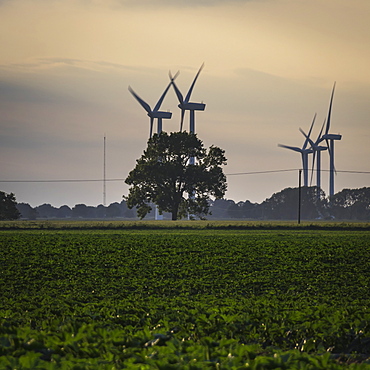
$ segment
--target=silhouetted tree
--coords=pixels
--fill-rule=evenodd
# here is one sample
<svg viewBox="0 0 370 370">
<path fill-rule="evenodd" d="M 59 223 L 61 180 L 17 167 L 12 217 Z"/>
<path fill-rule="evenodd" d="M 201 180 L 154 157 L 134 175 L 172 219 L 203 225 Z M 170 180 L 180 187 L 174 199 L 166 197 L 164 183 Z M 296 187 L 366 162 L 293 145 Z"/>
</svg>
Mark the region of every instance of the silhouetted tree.
<svg viewBox="0 0 370 370">
<path fill-rule="evenodd" d="M 227 211 L 228 216 L 231 218 L 243 218 L 242 211 L 242 206 L 243 202 L 240 202 L 236 203 L 233 201 L 231 201 Z"/>
<path fill-rule="evenodd" d="M 234 201 L 230 201 L 230 204 L 227 213 L 230 218 L 251 219 L 260 219 L 261 217 L 260 205 L 257 203 L 252 203 L 248 200 L 244 201 L 246 202 L 239 201 L 241 202 L 235 203 Z"/>
<path fill-rule="evenodd" d="M 33 208 L 27 203 L 18 203 L 16 206 L 18 210 L 20 213 L 20 217 L 23 218 L 31 220 L 35 220 L 38 216 L 38 214 L 37 210 Z"/>
<path fill-rule="evenodd" d="M 163 132 L 159 135 L 155 134 L 148 142 L 148 146 L 141 158 L 137 160 L 136 166 L 129 174 L 125 181 L 130 186 L 129 193 L 126 199 L 129 208 L 137 206 L 138 217 L 142 218 L 149 213 L 152 208 L 150 202 L 157 204 L 160 212 L 171 212 L 173 221 L 189 213 L 201 217 L 208 214 L 210 196 L 217 198 L 222 198 L 227 188 L 226 179 L 221 166 L 227 164 L 223 149 L 212 146 L 207 150 L 203 147 L 203 143 L 196 135 L 185 132 L 168 133 Z M 190 157 L 195 157 L 197 162 L 193 165 L 189 165 Z M 184 198 L 188 194 L 193 194 L 194 196 Z"/>
<path fill-rule="evenodd" d="M 330 198 L 330 210 L 332 214 L 335 218 L 341 219 L 356 220 L 370 220 L 370 187 L 363 187 L 365 188 L 353 189 L 344 189 Z"/>
<path fill-rule="evenodd" d="M 125 200 L 122 200 L 119 205 L 121 217 L 128 218 L 133 218 L 137 217 L 136 213 L 134 209 L 129 209 Z"/>
<path fill-rule="evenodd" d="M 246 200 L 241 206 L 243 218 L 252 219 L 258 219 L 260 216 L 259 208 L 259 204 L 257 203 L 253 203 L 248 200 Z"/>
<path fill-rule="evenodd" d="M 96 216 L 96 211 L 95 207 L 89 206 L 84 205 L 86 204 L 76 204 L 72 209 L 72 217 L 77 218 L 95 218 Z"/>
<path fill-rule="evenodd" d="M 45 204 L 35 207 L 36 212 L 37 211 L 39 219 L 40 218 L 57 218 L 58 214 L 58 209 L 49 204 Z"/>
<path fill-rule="evenodd" d="M 13 193 L 8 194 L 4 192 L 0 191 L 0 220 L 15 220 L 19 218 L 20 217 L 20 213 L 17 208 L 17 204 L 15 196 Z"/>
<path fill-rule="evenodd" d="M 273 194 L 271 198 L 265 200 L 262 204 L 265 219 L 285 219 L 289 220 L 297 218 L 298 212 L 299 188 L 286 188 L 280 192 Z M 327 212 L 326 207 L 327 203 L 325 197 L 325 193 L 316 187 L 302 187 L 301 192 L 301 219 L 315 219 L 324 217 Z"/>
<path fill-rule="evenodd" d="M 229 213 L 228 215 L 228 210 L 231 204 L 235 204 L 236 203 L 232 200 L 222 199 L 216 199 L 212 201 L 210 201 L 210 214 L 209 219 L 226 219 L 230 218 Z"/>
<path fill-rule="evenodd" d="M 124 212 L 123 215 L 123 217 L 128 218 L 133 218 L 137 217 L 136 210 L 127 208 Z"/>
<path fill-rule="evenodd" d="M 97 218 L 105 218 L 106 216 L 106 212 L 107 208 L 103 205 L 101 204 L 96 207 L 96 209 L 95 214 Z"/>
<path fill-rule="evenodd" d="M 57 212 L 57 217 L 60 218 L 70 218 L 72 215 L 72 209 L 68 206 L 66 205 L 64 205 L 60 207 Z"/>
<path fill-rule="evenodd" d="M 107 207 L 106 214 L 107 217 L 112 218 L 120 217 L 121 216 L 121 212 L 120 207 L 118 203 L 112 203 Z"/>
</svg>

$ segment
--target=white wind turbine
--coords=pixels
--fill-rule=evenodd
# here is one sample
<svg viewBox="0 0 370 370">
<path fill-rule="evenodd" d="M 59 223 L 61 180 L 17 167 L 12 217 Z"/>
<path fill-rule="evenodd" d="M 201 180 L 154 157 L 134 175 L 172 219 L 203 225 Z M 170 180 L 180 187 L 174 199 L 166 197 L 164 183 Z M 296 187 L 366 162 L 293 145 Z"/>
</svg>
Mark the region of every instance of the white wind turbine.
<svg viewBox="0 0 370 370">
<path fill-rule="evenodd" d="M 172 83 L 170 82 L 161 96 L 153 110 L 150 107 L 145 101 L 138 96 L 130 86 L 128 88 L 131 93 L 140 104 L 147 112 L 147 114 L 150 118 L 150 133 L 149 138 L 153 137 L 152 136 L 154 119 L 157 119 L 157 132 L 159 135 L 162 131 L 162 119 L 169 119 L 173 116 L 171 112 L 159 111 L 161 105 Z M 155 220 L 163 220 L 163 215 L 159 214 L 159 210 L 156 204 L 155 211 Z M 177 72 L 173 79 L 177 77 L 179 72 Z"/>
<path fill-rule="evenodd" d="M 329 171 L 330 169 L 329 188 L 329 197 L 333 196 L 334 194 L 334 176 L 335 172 L 334 157 L 334 141 L 337 140 L 341 140 L 342 136 L 343 135 L 335 134 L 329 134 L 331 116 L 331 112 L 332 106 L 335 87 L 335 82 L 333 87 L 330 101 L 328 114 L 327 121 L 326 125 L 325 134 L 321 137 L 320 142 L 325 140 L 327 144 L 329 151 L 330 166 Z"/>
<path fill-rule="evenodd" d="M 311 183 L 312 181 L 312 177 L 314 169 L 315 158 L 316 156 L 316 185 L 318 189 L 321 189 L 321 152 L 328 149 L 326 146 L 320 146 L 319 144 L 321 141 L 321 137 L 322 133 L 325 123 L 325 121 L 324 121 L 319 134 L 315 142 L 313 142 L 305 132 L 300 128 L 301 133 L 304 135 L 309 142 L 313 151 L 312 171 L 311 174 Z"/>
<path fill-rule="evenodd" d="M 200 73 L 204 67 L 204 63 L 203 63 L 197 73 L 184 99 L 182 94 L 178 88 L 174 81 L 176 76 L 172 78 L 171 72 L 169 72 L 169 76 L 174 89 L 179 101 L 179 105 L 177 106 L 181 109 L 181 113 L 180 132 L 181 132 L 183 128 L 183 123 L 186 109 L 190 112 L 190 119 L 189 132 L 195 134 L 195 111 L 204 111 L 206 104 L 202 103 L 198 103 L 190 102 L 190 98 L 194 87 Z M 190 166 L 195 164 L 195 157 L 190 157 L 189 162 Z M 194 198 L 194 191 L 188 194 L 190 198 Z M 190 219 L 191 215 L 189 213 L 188 218 Z"/>
<path fill-rule="evenodd" d="M 147 112 L 147 114 L 150 118 L 150 133 L 149 138 L 151 138 L 153 133 L 153 129 L 154 119 L 157 119 L 157 132 L 159 135 L 162 131 L 162 119 L 169 119 L 173 116 L 171 112 L 161 111 L 159 110 L 164 98 L 168 91 L 172 83 L 172 81 L 166 88 L 162 95 L 155 106 L 152 110 L 148 103 L 147 103 L 137 95 L 130 85 L 128 88 L 131 93 L 140 104 Z M 173 78 L 175 80 L 178 75 L 178 71 Z"/>
<path fill-rule="evenodd" d="M 176 85 L 174 81 L 176 77 L 172 77 L 171 72 L 170 75 L 171 82 L 173 86 L 179 101 L 179 105 L 178 106 L 181 110 L 181 116 L 180 131 L 182 131 L 185 112 L 187 109 L 190 113 L 190 125 L 189 129 L 190 133 L 195 133 L 195 111 L 204 111 L 206 104 L 202 103 L 195 103 L 189 101 L 195 84 L 198 77 L 200 73 L 204 66 L 204 63 L 203 63 L 197 73 L 193 81 L 185 98 L 184 99 L 182 94 Z M 190 164 L 194 164 L 196 159 L 192 157 L 190 160 Z"/>
<path fill-rule="evenodd" d="M 308 144 L 308 139 L 307 137 L 302 147 L 302 148 L 284 145 L 282 144 L 278 144 L 278 146 L 284 148 L 298 152 L 301 154 L 302 163 L 304 180 L 304 186 L 308 186 L 308 155 L 314 152 L 311 148 L 307 148 Z M 315 114 L 308 134 L 308 138 L 311 135 L 312 129 L 316 118 L 316 114 Z"/>
</svg>

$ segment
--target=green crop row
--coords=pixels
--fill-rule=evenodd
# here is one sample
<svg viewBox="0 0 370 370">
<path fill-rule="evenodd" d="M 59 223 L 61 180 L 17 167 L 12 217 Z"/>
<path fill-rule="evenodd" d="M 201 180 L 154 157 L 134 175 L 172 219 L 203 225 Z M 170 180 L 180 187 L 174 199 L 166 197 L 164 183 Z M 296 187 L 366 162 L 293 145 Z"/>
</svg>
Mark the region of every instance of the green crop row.
<svg viewBox="0 0 370 370">
<path fill-rule="evenodd" d="M 363 369 L 370 367 L 370 231 L 288 230 L 104 230 L 0 230 L 0 369 L 119 369 L 124 368 L 157 369 L 237 369 L 241 368 L 322 369 L 352 368 Z"/>
<path fill-rule="evenodd" d="M 306 221 L 299 224 L 295 221 L 238 221 L 232 220 L 218 221 L 186 221 L 182 220 L 174 221 L 140 221 L 106 220 L 58 220 L 51 219 L 31 221 L 29 220 L 13 221 L 0 221 L 0 230 L 80 230 L 163 230 L 261 230 L 347 230 L 370 231 L 370 222 L 361 222 L 325 221 L 321 220 L 315 221 Z"/>
</svg>

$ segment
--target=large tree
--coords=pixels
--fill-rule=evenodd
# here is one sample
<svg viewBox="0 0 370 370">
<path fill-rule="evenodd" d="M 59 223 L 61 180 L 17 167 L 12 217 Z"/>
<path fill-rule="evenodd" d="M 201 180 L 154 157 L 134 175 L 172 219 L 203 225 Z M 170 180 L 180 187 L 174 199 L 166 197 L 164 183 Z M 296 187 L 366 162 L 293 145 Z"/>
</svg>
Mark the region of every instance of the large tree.
<svg viewBox="0 0 370 370">
<path fill-rule="evenodd" d="M 160 212 L 171 212 L 173 221 L 188 214 L 202 218 L 209 213 L 209 201 L 211 196 L 217 199 L 223 198 L 227 188 L 226 179 L 221 166 L 226 164 L 226 158 L 222 149 L 212 145 L 208 150 L 204 148 L 203 143 L 195 134 L 184 132 L 167 133 L 163 132 L 155 135 L 148 141 L 148 145 L 141 158 L 137 160 L 136 166 L 129 174 L 125 181 L 130 186 L 129 195 L 125 197 L 129 208 L 137 207 L 137 214 L 141 219 L 152 210 L 151 203 L 157 204 Z M 192 157 L 196 158 L 195 165 L 188 164 Z"/>
<path fill-rule="evenodd" d="M 0 220 L 14 220 L 19 218 L 20 217 L 20 213 L 17 208 L 17 204 L 15 196 L 13 193 L 8 194 L 4 192 L 0 191 Z"/>
<path fill-rule="evenodd" d="M 272 219 L 291 220 L 297 218 L 298 214 L 299 194 L 299 188 L 286 188 L 281 191 L 273 194 L 270 198 L 265 200 L 261 205 L 263 209 L 263 218 L 268 219 Z M 326 216 L 326 209 L 327 203 L 324 192 L 316 187 L 301 187 L 301 215 L 302 219 L 312 219 L 321 218 Z"/>
<path fill-rule="evenodd" d="M 329 203 L 330 209 L 334 217 L 340 219 L 363 220 L 370 220 L 370 187 L 364 187 L 357 189 L 344 189 L 340 192 L 332 196 Z"/>
</svg>

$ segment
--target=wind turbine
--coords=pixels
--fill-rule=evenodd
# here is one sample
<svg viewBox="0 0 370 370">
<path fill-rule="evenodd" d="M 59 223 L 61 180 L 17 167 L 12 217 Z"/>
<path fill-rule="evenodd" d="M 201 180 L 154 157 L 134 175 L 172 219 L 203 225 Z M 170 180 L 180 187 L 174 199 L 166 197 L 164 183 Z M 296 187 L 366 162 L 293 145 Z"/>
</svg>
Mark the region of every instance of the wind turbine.
<svg viewBox="0 0 370 370">
<path fill-rule="evenodd" d="M 302 148 L 284 145 L 282 144 L 278 144 L 278 146 L 284 148 L 298 152 L 301 154 L 303 171 L 304 181 L 304 186 L 308 186 L 308 155 L 314 152 L 311 148 L 307 148 L 308 142 L 309 142 L 307 138 L 306 139 L 302 147 Z M 312 131 L 313 126 L 316 118 L 316 114 L 315 114 L 309 131 L 308 136 L 309 137 Z"/>
<path fill-rule="evenodd" d="M 169 74 L 171 81 L 179 101 L 179 105 L 178 106 L 181 110 L 181 116 L 180 131 L 182 131 L 185 112 L 187 109 L 190 113 L 190 125 L 189 129 L 190 133 L 195 133 L 195 111 L 204 111 L 206 104 L 202 103 L 195 103 L 189 101 L 195 84 L 198 77 L 200 73 L 204 66 L 204 63 L 203 63 L 197 73 L 191 85 L 187 94 L 184 99 L 182 94 L 176 85 L 174 81 L 176 77 L 172 77 L 171 72 Z M 194 163 L 194 157 L 193 159 L 193 165 Z"/>
<path fill-rule="evenodd" d="M 329 151 L 330 166 L 329 171 L 330 169 L 329 188 L 329 197 L 333 196 L 334 194 L 334 176 L 335 172 L 334 159 L 334 141 L 337 140 L 341 140 L 342 136 L 343 135 L 335 134 L 329 134 L 332 107 L 334 92 L 336 83 L 335 82 L 333 87 L 330 101 L 328 114 L 327 121 L 326 125 L 325 134 L 321 137 L 320 142 L 326 140 Z"/>
<path fill-rule="evenodd" d="M 186 109 L 190 112 L 190 123 L 189 132 L 195 134 L 195 111 L 204 111 L 206 105 L 203 103 L 198 103 L 190 102 L 190 97 L 198 77 L 204 66 L 204 63 L 203 63 L 197 73 L 184 99 L 182 94 L 178 88 L 174 81 L 175 79 L 169 71 L 169 76 L 174 89 L 179 101 L 179 105 L 177 106 L 181 109 L 181 113 L 180 132 L 181 132 L 183 128 L 183 123 Z M 190 157 L 189 162 L 190 166 L 195 164 L 195 157 Z M 190 192 L 189 195 L 190 199 L 195 197 L 194 192 Z M 191 215 L 189 213 L 188 218 L 190 219 Z"/>
<path fill-rule="evenodd" d="M 147 114 L 150 118 L 150 133 L 149 138 L 151 138 L 153 133 L 153 129 L 154 119 L 157 119 L 157 132 L 159 135 L 162 131 L 162 119 L 169 119 L 173 116 L 171 112 L 161 111 L 159 110 L 164 98 L 168 91 L 172 83 L 172 81 L 166 88 L 152 111 L 151 107 L 147 103 L 137 95 L 130 85 L 128 88 L 131 93 L 140 104 L 147 112 Z M 175 80 L 179 73 L 178 71 L 172 80 Z"/>
<path fill-rule="evenodd" d="M 318 189 L 321 189 L 321 151 L 327 150 L 329 148 L 325 146 L 320 146 L 319 144 L 321 141 L 321 137 L 324 126 L 326 122 L 327 121 L 324 121 L 319 134 L 315 142 L 313 142 L 307 134 L 300 128 L 301 133 L 304 135 L 309 142 L 313 151 L 312 171 L 311 174 L 311 183 L 312 181 L 312 177 L 314 169 L 315 158 L 316 156 L 316 185 Z"/>
<path fill-rule="evenodd" d="M 150 108 L 149 104 L 139 97 L 130 86 L 128 88 L 131 93 L 140 104 L 147 112 L 147 114 L 150 118 L 150 133 L 149 138 L 153 137 L 152 136 L 153 130 L 154 119 L 157 119 L 157 132 L 159 135 L 162 131 L 162 119 L 169 119 L 172 117 L 172 113 L 170 112 L 159 111 L 161 105 L 172 83 L 170 82 L 155 106 L 153 110 Z M 159 214 L 159 210 L 157 204 L 155 210 L 155 220 L 163 220 L 163 215 Z M 178 71 L 172 80 L 175 80 L 179 73 Z"/>
</svg>

